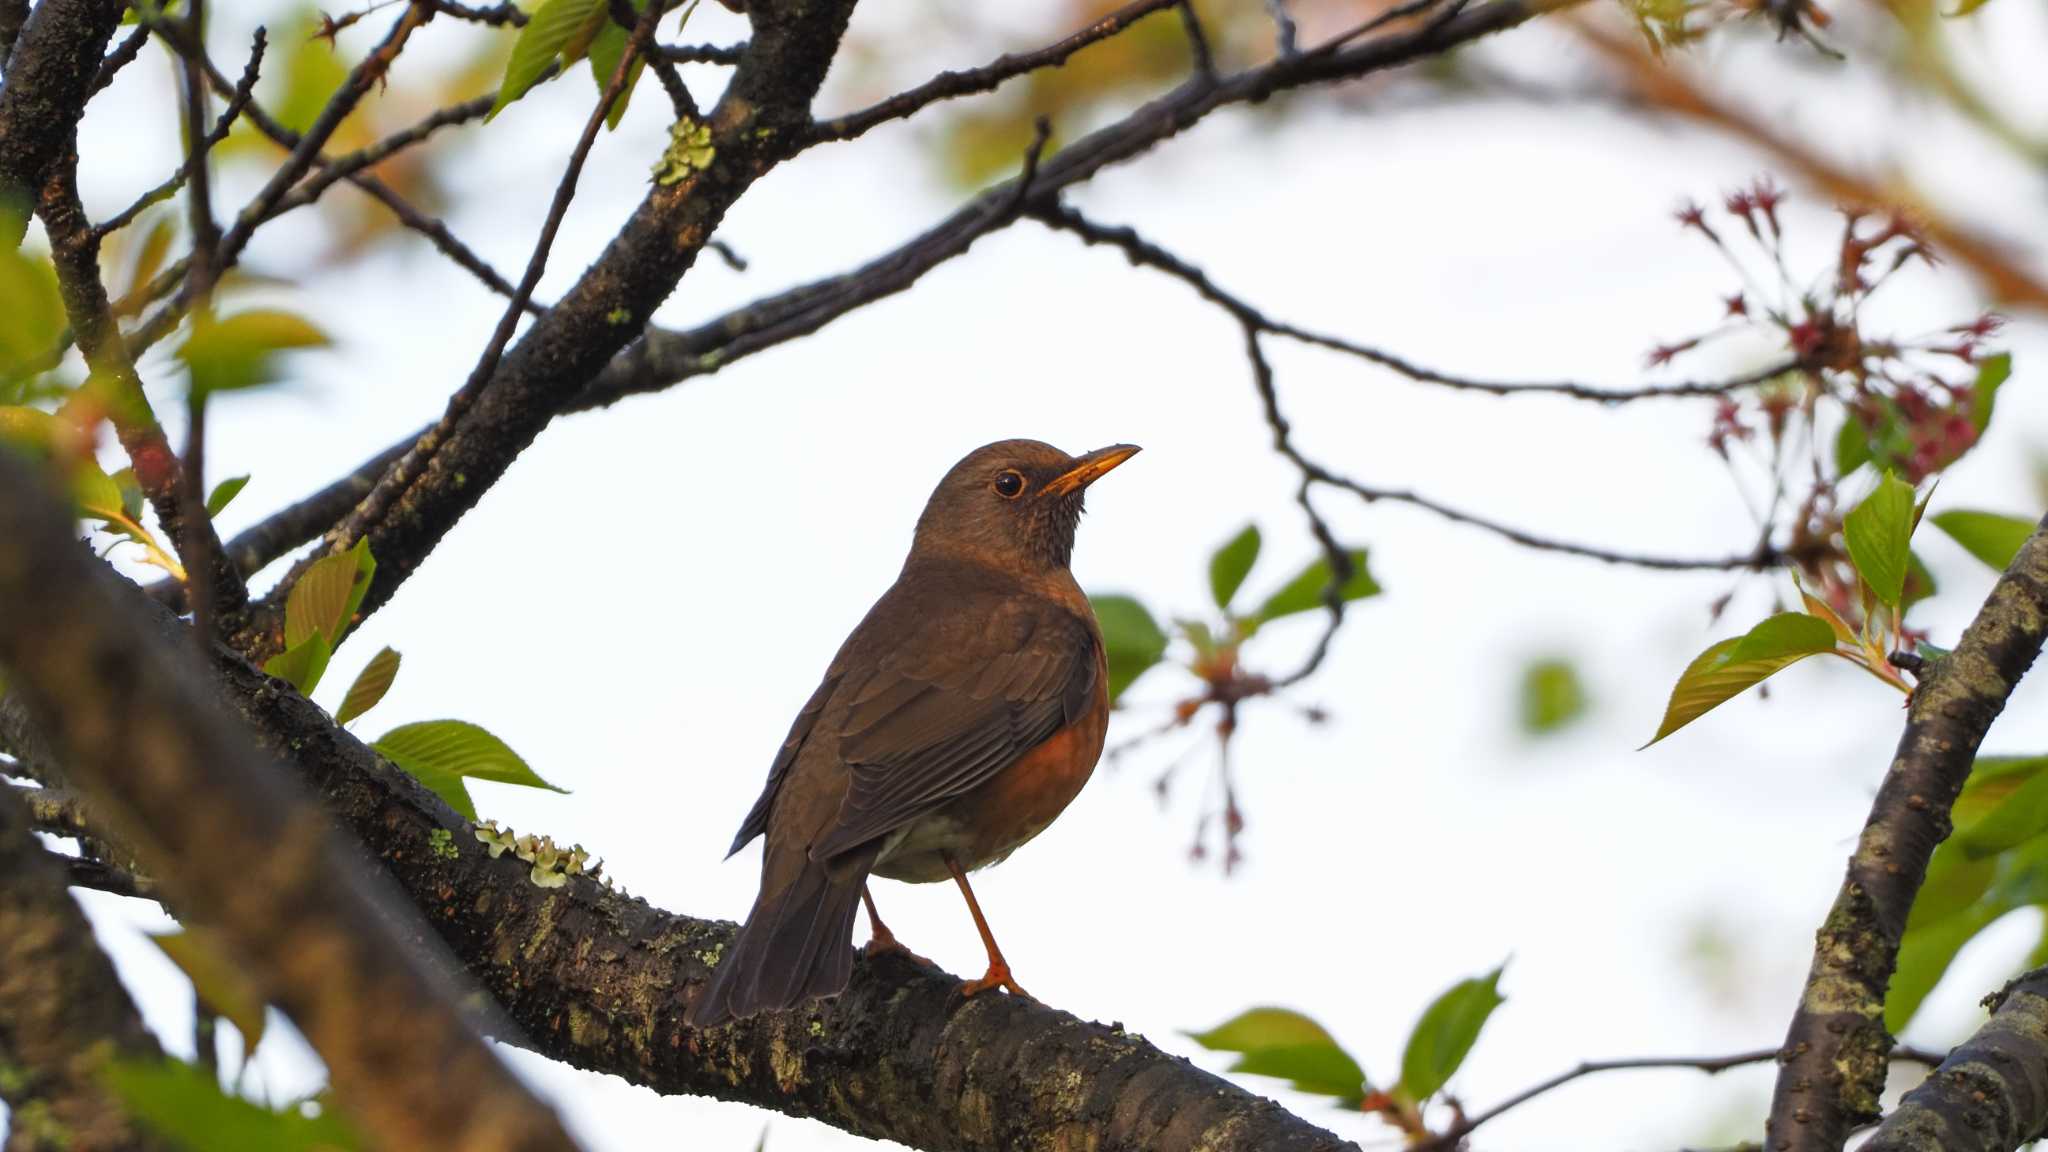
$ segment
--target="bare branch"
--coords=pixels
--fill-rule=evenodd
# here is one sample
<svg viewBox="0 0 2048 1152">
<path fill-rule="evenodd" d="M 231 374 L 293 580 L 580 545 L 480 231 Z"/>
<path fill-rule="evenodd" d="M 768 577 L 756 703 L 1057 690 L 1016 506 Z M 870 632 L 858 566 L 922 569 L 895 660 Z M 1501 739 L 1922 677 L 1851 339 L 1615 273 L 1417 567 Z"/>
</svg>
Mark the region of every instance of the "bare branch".
<svg viewBox="0 0 2048 1152">
<path fill-rule="evenodd" d="M 70 145 L 105 49 L 127 5 L 125 0 L 46 0 L 35 5 L 13 46 L 4 85 L 0 85 L 0 248 L 18 247 L 47 172 Z"/>
<path fill-rule="evenodd" d="M 326 819 L 296 794 L 283 767 L 252 749 L 246 732 L 222 714 L 189 645 L 160 640 L 133 587 L 75 543 L 68 509 L 20 462 L 0 458 L 0 633 L 0 654 L 15 677 L 14 687 L 73 779 L 197 921 L 215 927 L 320 1053 L 345 1104 L 370 1134 L 391 1147 L 561 1150 L 575 1147 L 550 1110 L 537 1103 L 460 1019 L 448 988 L 418 966 L 417 944 L 427 928 L 395 919 L 397 901 L 330 833 Z"/>
<path fill-rule="evenodd" d="M 187 158 L 173 175 L 141 196 L 127 208 L 94 227 L 95 233 L 102 238 L 126 226 L 148 208 L 169 198 L 181 188 L 193 174 L 193 154 L 204 155 L 226 138 L 235 122 L 252 97 L 267 43 L 265 30 L 259 27 L 255 33 L 250 58 L 225 108 L 199 148 L 188 152 Z"/>
<path fill-rule="evenodd" d="M 29 15 L 29 0 L 0 0 L 0 76 L 4 74 L 20 32 Z"/>
<path fill-rule="evenodd" d="M 1906 922 L 1934 848 L 1952 832 L 1950 808 L 1969 776 L 1977 748 L 2048 637 L 2048 520 L 2023 545 L 1952 652 L 1925 669 L 1910 699 L 1905 728 L 1852 856 L 1841 889 L 1817 936 L 1812 965 L 1784 1047 L 1790 1054 L 1777 1079 L 1766 1142 L 1783 1152 L 1839 1152 L 1851 1126 L 1877 1120 L 1891 1038 L 1883 1024 L 1883 1004 Z"/>
<path fill-rule="evenodd" d="M 1862 1149 L 1866 1152 L 2009 1152 L 2048 1133 L 2048 969 L 2034 969 L 1985 999 L 1993 1015 L 1973 1036 L 1955 1049 L 1926 1080 L 1905 1095 Z"/>
<path fill-rule="evenodd" d="M 1135 0 L 1067 38 L 1035 51 L 1001 56 L 987 65 L 974 69 L 944 72 L 925 83 L 860 111 L 815 123 L 806 134 L 809 143 L 854 139 L 881 123 L 910 116 L 932 104 L 962 96 L 991 91 L 1011 79 L 1042 68 L 1057 67 L 1082 48 L 1117 35 L 1148 14 L 1180 6 L 1183 0 Z"/>
</svg>

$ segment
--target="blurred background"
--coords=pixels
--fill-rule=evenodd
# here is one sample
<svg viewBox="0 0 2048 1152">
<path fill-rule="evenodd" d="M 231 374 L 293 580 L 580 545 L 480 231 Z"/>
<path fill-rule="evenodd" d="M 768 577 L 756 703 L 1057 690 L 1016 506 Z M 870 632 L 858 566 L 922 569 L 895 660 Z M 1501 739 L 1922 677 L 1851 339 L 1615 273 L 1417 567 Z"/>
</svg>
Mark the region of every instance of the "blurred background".
<svg viewBox="0 0 2048 1152">
<path fill-rule="evenodd" d="M 1525 548 L 1413 508 L 1323 491 L 1316 504 L 1384 589 L 1355 605 L 1315 676 L 1240 713 L 1227 776 L 1244 824 L 1227 872 L 1213 716 L 1126 749 L 1047 833 L 975 884 L 1021 981 L 1052 1006 L 1125 1026 L 1217 1070 L 1229 1063 L 1186 1037 L 1261 1003 L 1307 1012 L 1385 1083 L 1418 1014 L 1446 986 L 1506 962 L 1502 1006 L 1449 1088 L 1480 1108 L 1586 1058 L 1729 1053 L 1779 1042 L 1847 854 L 1900 731 L 1900 695 L 1841 661 L 1806 661 L 1646 751 L 1673 682 L 1696 652 L 1796 598 L 1787 574 L 1656 572 Z M 1237 327 L 1181 284 L 1027 222 L 993 235 L 902 294 L 714 375 L 557 423 L 350 644 L 316 698 L 330 707 L 379 645 L 404 653 L 404 675 L 361 732 L 454 715 L 488 726 L 568 796 L 487 784 L 474 789 L 482 815 L 588 847 L 632 893 L 687 914 L 739 918 L 753 897 L 758 849 L 720 860 L 788 724 L 845 634 L 896 573 L 925 494 L 954 459 L 987 440 L 1029 435 L 1073 451 L 1129 440 L 1146 452 L 1093 490 L 1073 567 L 1090 592 L 1134 594 L 1162 620 L 1210 615 L 1209 555 L 1249 523 L 1265 542 L 1244 594 L 1262 598 L 1318 554 L 1260 410 Z M 1735 331 L 1650 372 L 1651 350 L 1720 327 L 1743 275 L 1673 211 L 1773 177 L 1784 190 L 1785 262 L 1799 283 L 1831 276 L 1842 227 L 1815 157 L 1988 242 L 2021 276 L 2048 280 L 2048 90 L 2038 79 L 2048 11 L 2030 0 L 1994 0 L 1961 17 L 1907 0 L 1839 0 L 1810 39 L 1716 7 L 1600 2 L 1430 64 L 1221 115 L 1077 189 L 1070 201 L 1105 223 L 1133 225 L 1277 319 L 1365 342 L 1467 377 L 1625 385 L 1742 374 L 1783 356 L 1767 332 Z M 1588 402 L 1451 393 L 1327 351 L 1273 344 L 1279 390 L 1304 452 L 1363 483 L 1405 489 L 1553 538 L 1648 554 L 1738 555 L 1756 544 L 1757 441 L 1714 450 L 1715 401 Z M 217 400 L 208 439 L 213 477 L 252 476 L 221 522 L 225 537 L 319 487 L 442 412 L 503 304 L 346 188 L 258 233 L 242 292 L 313 316 L 335 344 L 293 360 L 290 385 Z M 1071 140 L 1178 81 L 1187 53 L 1170 13 L 1052 73 L 803 155 L 756 185 L 717 233 L 747 267 L 702 259 L 656 319 L 680 327 L 887 251 L 1015 167 L 1040 112 Z M 489 124 L 453 128 L 380 171 L 509 276 L 522 266 L 593 95 L 582 74 L 540 87 Z M 1710 1147 L 1759 1137 L 1772 1067 L 1686 1072 L 1617 1072 L 1569 1086 L 1487 1126 L 1474 1145 L 1528 1151 Z M 1054 40 L 1101 14 L 1093 3 L 915 3 L 860 8 L 819 110 L 850 110 L 928 76 Z M 656 1094 L 503 1048 L 590 1147 L 853 1148 L 865 1140 L 744 1106 Z M 2036 517 L 2046 505 L 2048 333 L 2037 298 L 1994 340 L 2015 362 L 1985 439 L 1943 476 L 1934 504 Z M 175 70 L 152 48 L 89 111 L 80 141 L 87 206 L 107 216 L 175 167 Z M 563 292 L 639 201 L 671 120 L 657 86 L 645 83 L 617 131 L 600 139 L 537 299 Z M 352 149 L 496 83 L 514 32 L 437 19 L 335 144 Z M 253 1 L 215 6 L 211 43 L 226 67 L 258 22 L 273 28 L 267 103 L 308 115 L 384 26 L 381 16 L 317 42 L 309 11 Z M 1969 942 L 1904 1039 L 1954 1044 L 2043 936 L 2039 910 L 2017 910 Z M 146 902 L 79 894 L 166 1047 L 190 1056 L 191 996 L 180 974 L 142 935 L 170 924 Z M 2000 302 L 1982 268 L 1957 258 L 1902 268 L 1865 311 L 1877 330 L 1937 332 Z M 979 972 L 979 942 L 951 887 L 884 884 L 875 893 L 898 935 L 954 972 Z M 1912 619 L 1945 647 L 1974 612 L 1994 573 L 1933 532 L 1917 543 L 1940 590 Z M 1198 689 L 1181 642 L 1124 695 L 1111 743 L 1143 737 Z M 277 1017 L 243 1087 L 280 1102 L 321 1084 L 319 1064 Z M 1201 3 L 1227 67 L 1269 57 L 1273 26 L 1256 0 Z M 2048 688 L 2037 675 L 2012 701 L 1987 750 L 2048 752 Z M 1299 665 L 1322 624 L 1312 613 L 1272 624 L 1244 647 L 1246 666 L 1279 675 Z M 1251 1078 L 1312 1120 L 1373 1147 L 1400 1143 L 1379 1120 Z M 238 135 L 219 165 L 217 201 L 233 206 L 257 188 L 277 153 Z M 1376 10 L 1322 0 L 1297 7 L 1305 44 Z M 741 40 L 745 20 L 707 5 L 667 41 Z M 682 73 L 707 107 L 727 73 L 691 64 Z M 1716 120 L 1677 107 L 1674 82 L 1734 113 Z M 117 285 L 153 219 L 106 259 Z M 156 350 L 143 375 L 177 395 L 169 352 Z"/>
</svg>

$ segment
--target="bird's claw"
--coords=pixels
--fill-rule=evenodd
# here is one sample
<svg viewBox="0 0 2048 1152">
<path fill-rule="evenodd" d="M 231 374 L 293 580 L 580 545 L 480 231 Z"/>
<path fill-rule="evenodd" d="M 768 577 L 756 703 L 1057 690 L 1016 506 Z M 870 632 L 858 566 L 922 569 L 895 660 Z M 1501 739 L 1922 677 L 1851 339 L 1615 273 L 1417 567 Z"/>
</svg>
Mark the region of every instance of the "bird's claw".
<svg viewBox="0 0 2048 1152">
<path fill-rule="evenodd" d="M 1016 982 L 1006 963 L 996 963 L 980 978 L 962 985 L 962 997 L 969 998 L 998 986 L 1011 995 L 1034 1001 L 1037 1000 Z"/>
</svg>

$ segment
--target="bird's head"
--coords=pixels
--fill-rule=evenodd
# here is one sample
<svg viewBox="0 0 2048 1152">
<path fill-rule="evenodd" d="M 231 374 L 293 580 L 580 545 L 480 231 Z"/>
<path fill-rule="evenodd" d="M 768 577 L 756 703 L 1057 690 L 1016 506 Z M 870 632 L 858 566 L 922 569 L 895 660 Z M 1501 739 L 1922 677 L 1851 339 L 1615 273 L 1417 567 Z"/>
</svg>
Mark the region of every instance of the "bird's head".
<svg viewBox="0 0 2048 1152">
<path fill-rule="evenodd" d="M 942 556 L 991 564 L 1020 573 L 1066 568 L 1070 560 L 1085 491 L 1091 483 L 1139 451 L 1135 445 L 1118 444 L 1074 457 L 1038 440 L 1018 439 L 995 442 L 972 451 L 952 468 L 934 490 L 917 524 L 911 559 Z"/>
</svg>

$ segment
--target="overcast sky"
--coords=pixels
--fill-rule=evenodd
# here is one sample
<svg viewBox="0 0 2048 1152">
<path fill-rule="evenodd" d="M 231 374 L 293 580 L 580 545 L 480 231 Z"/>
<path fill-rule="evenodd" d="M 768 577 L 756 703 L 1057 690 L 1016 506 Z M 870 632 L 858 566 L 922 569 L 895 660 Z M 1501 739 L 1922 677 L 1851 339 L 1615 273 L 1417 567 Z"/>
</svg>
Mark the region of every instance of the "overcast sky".
<svg viewBox="0 0 2048 1152">
<path fill-rule="evenodd" d="M 1669 685 L 1693 653 L 1764 614 L 1787 580 L 1647 573 L 1523 550 L 1412 510 L 1319 499 L 1388 590 L 1354 611 L 1327 664 L 1292 700 L 1331 712 L 1315 729 L 1288 706 L 1251 707 L 1234 746 L 1247 860 L 1230 878 L 1186 855 L 1214 752 L 1195 750 L 1162 809 L 1152 780 L 1196 738 L 1176 735 L 1102 771 L 1057 825 L 975 885 L 1022 983 L 1053 1006 L 1127 1026 L 1215 1068 L 1184 1036 L 1258 1003 L 1288 1004 L 1321 1019 L 1379 1080 L 1393 1080 L 1409 1025 L 1437 991 L 1508 958 L 1507 999 L 1452 1088 L 1480 1107 L 1588 1057 L 1732 1052 L 1780 1040 L 1828 900 L 1899 729 L 1898 695 L 1841 662 L 1809 662 L 1647 752 Z M 1208 551 L 1248 521 L 1263 527 L 1267 554 L 1247 587 L 1260 595 L 1315 553 L 1258 412 L 1235 327 L 1178 284 L 1029 225 L 1017 225 L 898 297 L 705 380 L 558 423 L 530 449 L 393 601 L 344 646 L 319 697 L 330 706 L 381 644 L 405 653 L 397 685 L 358 733 L 444 716 L 485 724 L 570 796 L 478 785 L 482 814 L 589 847 L 628 890 L 681 913 L 738 918 L 754 892 L 758 849 L 720 861 L 786 727 L 841 639 L 896 573 L 925 494 L 954 459 L 987 440 L 1034 436 L 1073 451 L 1129 440 L 1146 451 L 1092 490 L 1073 566 L 1087 589 L 1135 591 L 1165 614 L 1202 611 Z M 1275 315 L 1477 376 L 1634 384 L 1649 346 L 1714 324 L 1729 272 L 1670 216 L 1768 169 L 1741 148 L 1585 108 L 1301 106 L 1289 123 L 1232 112 L 1085 187 L 1074 200 L 1105 222 L 1134 224 Z M 1405 487 L 1563 538 L 1651 552 L 1722 555 L 1753 542 L 1742 498 L 1705 444 L 1709 406 L 1455 397 L 1328 354 L 1275 346 L 1281 392 L 1307 452 L 1366 482 Z M 301 496 L 437 414 L 495 323 L 499 304 L 440 261 L 383 255 L 297 299 L 339 338 L 292 387 L 220 401 L 208 456 L 216 477 L 251 472 L 224 535 Z M 753 262 L 745 274 L 703 261 L 659 317 L 680 325 L 883 251 L 946 213 L 959 195 L 929 175 L 915 130 L 807 154 L 750 191 L 718 233 Z M 1651 1071 L 1585 1081 L 1490 1125 L 1475 1143 L 1520 1152 L 1714 1145 L 1757 1135 L 1769 1069 L 1718 1077 Z M 484 130 L 454 135 L 455 229 L 502 269 L 519 268 L 591 96 L 582 83 L 550 86 Z M 509 1052 L 591 1148 L 750 1148 L 766 1124 L 770 1149 L 855 1148 L 859 1139 L 743 1106 L 654 1093 Z M 1971 204 L 2040 203 L 2041 181 L 1942 133 L 1902 150 L 1922 112 L 1834 98 L 1809 69 L 1758 109 L 1827 137 L 1845 160 L 1895 162 Z M 2029 454 L 2046 449 L 2048 331 L 2029 321 L 2008 331 L 2018 367 L 1987 445 L 1943 481 L 1936 506 L 2040 513 Z M 651 88 L 593 160 L 540 296 L 563 291 L 638 201 L 667 125 Z M 132 125 L 167 115 L 168 73 L 151 57 L 94 107 L 83 142 L 89 202 L 104 216 L 176 162 Z M 146 904 L 82 896 L 170 1048 L 189 1053 L 189 998 L 138 933 L 167 923 Z M 1974 943 L 1908 1039 L 1952 1043 L 2038 932 L 2024 913 Z M 952 887 L 879 884 L 876 897 L 899 936 L 956 973 L 979 973 L 981 947 Z M 1515 675 L 1532 655 L 1576 659 L 1596 703 L 1590 721 L 1551 741 L 1526 741 L 1514 726 Z M 1982 304 L 1958 271 L 1906 277 L 1882 301 L 1907 331 L 1967 319 Z M 1924 547 L 1944 591 L 1927 620 L 1946 643 L 1992 583 L 1990 573 L 1942 540 Z M 2048 33 L 2048 13 L 2008 0 L 1982 14 L 1986 77 L 2032 75 L 2016 54 Z M 2048 748 L 2047 690 L 2036 676 L 1991 735 L 1993 751 Z M 280 1099 L 318 1084 L 317 1066 L 280 1026 L 253 1081 Z M 1149 727 L 1188 684 L 1160 671 L 1134 689 L 1110 739 Z M 311 216 L 260 234 L 253 267 L 294 268 L 318 236 Z M 1810 270 L 1823 268 L 1835 233 L 1824 206 L 1797 194 L 1792 224 Z M 1315 634 L 1307 618 L 1262 635 L 1246 658 L 1284 671 Z M 1570 42 L 1533 28 L 1502 47 L 1527 66 L 1571 68 Z M 1282 1094 L 1308 1118 L 1372 1145 L 1396 1142 L 1377 1122 Z M 1755 367 L 1756 349 L 1731 348 L 1687 366 L 1709 375 Z M 2043 123 L 2048 92 L 2005 93 Z M 972 64 L 1002 46 L 986 44 L 930 67 Z M 1727 621 L 1709 624 L 1709 602 L 1734 589 Z M 706 6 L 707 36 L 738 28 Z"/>
</svg>

